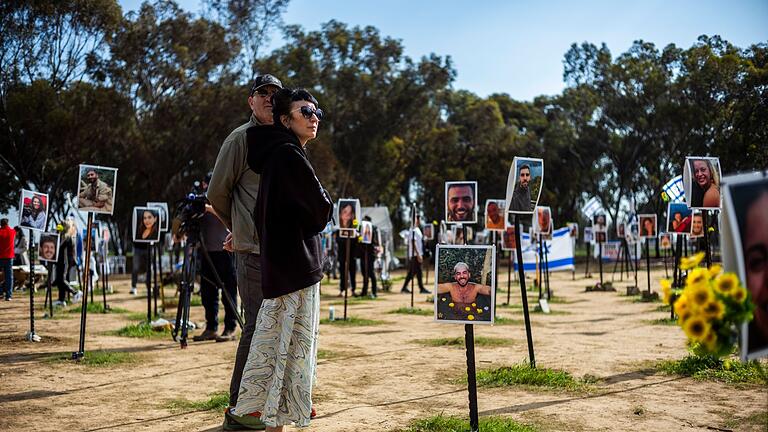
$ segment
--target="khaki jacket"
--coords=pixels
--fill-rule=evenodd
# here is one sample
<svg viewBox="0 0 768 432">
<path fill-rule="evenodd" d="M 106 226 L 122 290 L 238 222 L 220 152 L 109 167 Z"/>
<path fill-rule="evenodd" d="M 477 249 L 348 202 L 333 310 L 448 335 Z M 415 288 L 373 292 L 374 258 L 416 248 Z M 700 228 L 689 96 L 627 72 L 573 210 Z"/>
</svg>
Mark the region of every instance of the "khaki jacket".
<svg viewBox="0 0 768 432">
<path fill-rule="evenodd" d="M 258 194 L 260 181 L 260 176 L 251 170 L 247 163 L 247 153 L 246 130 L 251 127 L 261 125 L 252 114 L 250 120 L 232 131 L 224 141 L 219 151 L 207 192 L 207 197 L 214 209 L 232 233 L 234 250 L 239 252 L 256 253 L 260 252 L 259 240 L 254 226 L 253 212 Z"/>
</svg>

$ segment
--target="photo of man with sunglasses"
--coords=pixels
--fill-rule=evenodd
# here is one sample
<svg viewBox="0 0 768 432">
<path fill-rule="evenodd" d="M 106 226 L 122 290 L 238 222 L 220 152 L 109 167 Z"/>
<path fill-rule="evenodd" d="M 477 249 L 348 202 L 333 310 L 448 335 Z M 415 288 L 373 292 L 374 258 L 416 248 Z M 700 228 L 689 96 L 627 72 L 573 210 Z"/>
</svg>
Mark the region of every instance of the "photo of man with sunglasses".
<svg viewBox="0 0 768 432">
<path fill-rule="evenodd" d="M 207 197 L 211 204 L 212 210 L 222 221 L 230 232 L 224 244 L 224 249 L 235 254 L 237 286 L 245 314 L 245 324 L 238 345 L 230 386 L 229 407 L 236 406 L 244 365 L 247 359 L 257 317 L 263 298 L 259 256 L 260 248 L 253 221 L 253 211 L 259 191 L 260 176 L 251 170 L 247 163 L 247 146 L 246 131 L 252 126 L 273 124 L 272 96 L 283 87 L 281 81 L 272 75 L 265 74 L 257 77 L 251 87 L 247 101 L 251 112 L 249 121 L 232 131 L 220 148 L 207 191 Z M 257 417 L 235 416 L 228 409 L 225 413 L 224 428 L 244 425 L 261 428 Z M 231 339 L 216 336 L 217 342 Z"/>
</svg>

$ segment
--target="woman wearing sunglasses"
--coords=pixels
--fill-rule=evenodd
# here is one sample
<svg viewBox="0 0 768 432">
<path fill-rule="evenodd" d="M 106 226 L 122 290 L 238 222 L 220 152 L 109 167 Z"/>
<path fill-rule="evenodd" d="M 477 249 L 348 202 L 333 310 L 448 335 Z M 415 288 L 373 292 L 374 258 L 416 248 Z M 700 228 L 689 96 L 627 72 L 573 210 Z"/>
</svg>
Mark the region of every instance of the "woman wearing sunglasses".
<svg viewBox="0 0 768 432">
<path fill-rule="evenodd" d="M 307 142 L 316 137 L 318 126 L 323 115 L 315 98 L 305 90 L 281 89 L 272 97 L 274 125 L 253 127 L 247 130 L 248 165 L 261 176 L 259 192 L 254 212 L 255 227 L 261 246 L 262 286 L 264 300 L 257 316 L 254 334 L 241 382 L 237 405 L 232 412 L 239 416 L 248 415 L 259 418 L 266 426 L 267 431 L 281 432 L 284 425 L 308 426 L 312 415 L 311 393 L 315 374 L 319 320 L 319 284 L 323 276 L 322 263 L 321 232 L 331 217 L 332 201 L 318 180 L 305 152 Z"/>
</svg>

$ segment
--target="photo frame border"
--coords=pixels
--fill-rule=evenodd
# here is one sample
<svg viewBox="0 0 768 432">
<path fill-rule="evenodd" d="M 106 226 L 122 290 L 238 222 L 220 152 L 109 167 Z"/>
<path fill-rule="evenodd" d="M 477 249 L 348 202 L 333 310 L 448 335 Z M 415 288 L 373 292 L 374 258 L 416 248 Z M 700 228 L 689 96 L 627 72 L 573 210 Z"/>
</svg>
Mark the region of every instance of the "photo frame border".
<svg viewBox="0 0 768 432">
<path fill-rule="evenodd" d="M 468 181 L 446 181 L 444 184 L 444 219 L 446 224 L 451 225 L 472 225 L 478 223 L 478 181 Z M 449 221 L 448 218 L 449 211 L 448 202 L 448 190 L 450 186 L 456 184 L 473 184 L 473 198 L 474 206 L 472 214 L 473 219 L 465 221 Z"/>
<path fill-rule="evenodd" d="M 709 210 L 721 210 L 724 204 L 722 189 L 722 179 L 723 181 L 722 169 L 719 158 L 714 156 L 686 156 L 684 164 L 682 177 L 685 203 L 689 206 L 690 209 Z M 720 198 L 720 205 L 717 207 L 695 207 L 691 206 L 693 176 L 690 167 L 690 160 L 708 160 L 717 162 L 716 167 L 718 176 L 720 180 L 720 187 L 721 191 Z"/>
<path fill-rule="evenodd" d="M 61 245 L 60 240 L 60 233 L 56 232 L 49 232 L 45 231 L 40 233 L 40 237 L 38 243 L 37 252 L 38 260 L 42 262 L 49 262 L 54 263 L 58 262 L 58 259 Z M 56 251 L 55 256 L 53 260 L 49 260 L 42 258 L 41 249 L 42 244 L 43 236 L 55 236 L 56 240 Z"/>
<path fill-rule="evenodd" d="M 19 222 L 18 226 L 22 228 L 27 229 L 31 231 L 37 231 L 42 233 L 46 231 L 49 216 L 50 204 L 50 199 L 48 194 L 27 189 L 21 189 L 21 192 L 19 204 Z M 26 225 L 22 225 L 22 221 L 24 204 L 25 193 L 29 194 L 33 197 L 36 195 L 41 195 L 45 197 L 45 218 L 43 224 L 43 228 L 37 228 Z"/>
<path fill-rule="evenodd" d="M 157 211 L 158 215 L 158 219 L 160 219 L 160 213 L 158 207 L 140 206 L 135 206 L 132 210 L 132 240 L 137 243 L 145 243 L 149 244 L 158 243 L 161 237 L 161 231 L 158 227 L 158 238 L 155 240 L 147 240 L 138 238 L 137 226 L 137 216 L 138 210 L 144 211 L 147 210 L 153 211 Z"/>
<path fill-rule="evenodd" d="M 116 202 L 116 198 L 117 192 L 116 187 L 118 175 L 118 168 L 89 164 L 78 164 L 78 171 L 77 186 L 75 189 L 75 196 L 77 204 L 75 210 L 87 213 L 90 212 L 96 214 L 102 214 L 113 215 Z M 106 170 L 110 170 L 114 171 L 114 175 L 112 185 L 112 204 L 111 211 L 107 212 L 106 211 L 88 210 L 81 210 L 79 198 L 80 188 L 80 183 L 82 176 L 82 171 L 85 167 Z"/>
<path fill-rule="evenodd" d="M 433 308 L 433 322 L 444 324 L 465 324 L 488 325 L 494 325 L 495 318 L 496 280 L 496 256 L 495 245 L 449 245 L 437 244 L 435 250 L 434 261 L 435 265 L 434 269 L 435 273 L 434 283 Z M 491 303 L 491 321 L 486 321 L 455 320 L 437 319 L 438 309 L 438 293 L 439 253 L 441 249 L 486 249 L 491 251 L 491 291 L 490 295 Z"/>
<path fill-rule="evenodd" d="M 518 161 L 533 161 L 541 163 L 541 184 L 536 198 L 531 211 L 524 212 L 522 211 L 511 210 L 508 205 L 506 209 L 506 214 L 516 214 L 531 215 L 535 210 L 538 205 L 543 188 L 545 175 L 545 169 L 544 160 L 541 158 L 526 157 L 520 156 L 515 156 L 510 167 L 507 180 L 507 190 L 505 199 L 507 203 L 511 202 L 512 197 L 517 180 L 517 165 Z"/>
</svg>

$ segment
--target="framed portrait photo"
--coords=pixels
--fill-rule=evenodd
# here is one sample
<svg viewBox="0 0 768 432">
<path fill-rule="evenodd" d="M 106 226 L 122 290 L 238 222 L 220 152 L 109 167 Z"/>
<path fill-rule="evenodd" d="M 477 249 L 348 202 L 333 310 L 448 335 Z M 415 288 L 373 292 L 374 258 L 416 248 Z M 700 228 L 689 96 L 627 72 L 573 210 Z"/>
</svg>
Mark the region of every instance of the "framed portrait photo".
<svg viewBox="0 0 768 432">
<path fill-rule="evenodd" d="M 157 207 L 161 209 L 160 216 L 161 223 L 160 227 L 161 231 L 166 232 L 169 230 L 169 215 L 168 204 L 165 202 L 147 202 L 147 207 Z"/>
<path fill-rule="evenodd" d="M 543 184 L 544 170 L 544 166 L 543 159 L 523 157 L 514 157 L 508 176 L 506 194 L 507 212 L 514 214 L 532 214 L 538 203 Z"/>
<path fill-rule="evenodd" d="M 741 283 L 749 294 L 755 307 L 752 321 L 742 324 L 740 335 L 740 352 L 742 360 L 750 360 L 768 356 L 768 171 L 729 176 L 723 179 L 724 189 L 724 213 L 722 234 L 723 240 L 723 263 L 726 271 L 736 272 Z"/>
<path fill-rule="evenodd" d="M 640 235 L 639 233 L 640 238 L 653 238 L 657 236 L 657 214 L 641 214 L 639 215 Z"/>
<path fill-rule="evenodd" d="M 578 240 L 579 234 L 579 228 L 578 223 L 570 222 L 569 221 L 566 225 L 569 229 L 569 236 L 574 239 Z"/>
<path fill-rule="evenodd" d="M 553 224 L 551 213 L 551 208 L 547 206 L 537 206 L 532 220 L 532 234 L 536 235 L 539 239 L 548 240 L 552 238 Z"/>
<path fill-rule="evenodd" d="M 37 231 L 44 231 L 46 228 L 49 204 L 48 195 L 41 193 L 28 190 L 22 189 L 19 207 L 19 227 Z"/>
<path fill-rule="evenodd" d="M 339 199 L 336 208 L 335 220 L 337 221 L 340 237 L 348 238 L 357 236 L 355 227 L 354 226 L 354 221 L 358 219 L 361 213 L 360 201 L 357 199 L 349 198 Z"/>
<path fill-rule="evenodd" d="M 689 235 L 690 238 L 703 238 L 705 234 L 705 228 L 702 211 L 698 209 L 693 209 L 691 215 L 691 221 Z"/>
<path fill-rule="evenodd" d="M 152 243 L 159 242 L 161 233 L 160 224 L 160 215 L 161 209 L 157 207 L 134 207 L 132 215 L 133 237 L 133 241 L 139 243 Z"/>
<path fill-rule="evenodd" d="M 79 165 L 77 203 L 76 208 L 80 211 L 112 215 L 115 197 L 117 174 L 117 168 L 104 167 L 95 165 Z"/>
<path fill-rule="evenodd" d="M 502 234 L 502 244 L 501 246 L 502 250 L 510 251 L 516 249 L 515 227 L 507 227 Z"/>
<path fill-rule="evenodd" d="M 659 246 L 660 250 L 671 250 L 672 246 L 672 234 L 667 232 L 664 232 L 659 234 Z"/>
<path fill-rule="evenodd" d="M 360 221 L 360 235 L 362 239 L 361 242 L 364 244 L 371 244 L 373 240 L 373 226 L 372 222 L 366 221 Z"/>
<path fill-rule="evenodd" d="M 689 233 L 692 220 L 692 211 L 686 203 L 672 202 L 668 204 L 666 231 L 686 235 Z"/>
<path fill-rule="evenodd" d="M 450 181 L 445 183 L 445 221 L 449 224 L 476 224 L 478 211 L 477 206 L 477 181 Z"/>
<path fill-rule="evenodd" d="M 583 237 L 583 241 L 586 243 L 590 243 L 594 242 L 594 238 L 593 231 L 592 227 L 585 227 L 584 230 Z"/>
<path fill-rule="evenodd" d="M 686 202 L 690 208 L 701 209 L 721 209 L 720 179 L 722 178 L 720 166 L 719 158 L 715 157 L 704 157 L 690 156 L 686 158 L 683 171 L 683 181 Z"/>
<path fill-rule="evenodd" d="M 59 233 L 44 232 L 46 233 L 41 233 L 38 245 L 38 257 L 41 262 L 57 262 L 59 251 Z"/>
<path fill-rule="evenodd" d="M 434 317 L 436 322 L 464 324 L 493 324 L 495 312 L 495 246 L 463 245 L 438 245 L 436 250 L 435 265 Z"/>
<path fill-rule="evenodd" d="M 487 199 L 485 206 L 485 226 L 487 230 L 501 232 L 505 230 L 505 201 L 502 199 Z"/>
</svg>

